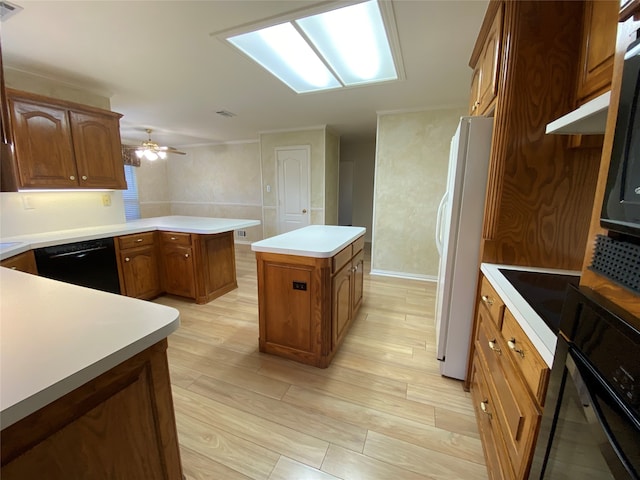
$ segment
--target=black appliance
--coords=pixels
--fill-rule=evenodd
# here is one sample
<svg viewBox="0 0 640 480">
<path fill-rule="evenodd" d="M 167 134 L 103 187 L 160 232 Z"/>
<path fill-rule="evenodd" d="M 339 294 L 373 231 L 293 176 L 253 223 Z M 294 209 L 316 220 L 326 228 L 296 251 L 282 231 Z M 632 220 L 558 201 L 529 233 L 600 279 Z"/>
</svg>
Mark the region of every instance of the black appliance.
<svg viewBox="0 0 640 480">
<path fill-rule="evenodd" d="M 69 283 L 114 293 L 120 293 L 120 288 L 114 243 L 113 238 L 104 238 L 35 249 L 35 257 L 39 275 Z"/>
<path fill-rule="evenodd" d="M 624 62 L 618 111 L 611 158 L 601 215 L 601 225 L 610 230 L 640 237 L 640 38 L 629 46 L 626 53 Z"/>
<path fill-rule="evenodd" d="M 558 332 L 562 309 L 567 287 L 570 284 L 577 286 L 580 280 L 580 275 L 571 275 L 517 270 L 500 268 L 499 270 L 504 276 L 554 333 Z"/>
<path fill-rule="evenodd" d="M 640 473 L 640 320 L 588 288 L 570 286 L 562 312 L 559 335 L 546 398 L 544 412 L 529 479 L 593 479 L 638 480 Z"/>
</svg>

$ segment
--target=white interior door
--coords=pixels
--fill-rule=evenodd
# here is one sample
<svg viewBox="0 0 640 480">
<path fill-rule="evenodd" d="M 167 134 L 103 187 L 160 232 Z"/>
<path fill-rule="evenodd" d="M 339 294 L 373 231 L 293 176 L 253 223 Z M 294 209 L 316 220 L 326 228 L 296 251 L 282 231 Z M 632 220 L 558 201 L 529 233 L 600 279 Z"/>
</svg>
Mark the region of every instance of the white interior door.
<svg viewBox="0 0 640 480">
<path fill-rule="evenodd" d="M 310 224 L 310 179 L 309 174 L 310 146 L 291 147 L 275 148 L 278 176 L 278 230 L 280 234 L 303 227 Z"/>
</svg>

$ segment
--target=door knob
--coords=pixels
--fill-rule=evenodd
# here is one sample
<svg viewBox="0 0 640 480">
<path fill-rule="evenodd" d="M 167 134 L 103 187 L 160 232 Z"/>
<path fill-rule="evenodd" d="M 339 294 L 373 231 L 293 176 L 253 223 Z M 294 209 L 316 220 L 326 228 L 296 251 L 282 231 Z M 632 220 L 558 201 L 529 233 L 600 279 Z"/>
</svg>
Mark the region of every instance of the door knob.
<svg viewBox="0 0 640 480">
<path fill-rule="evenodd" d="M 308 213 L 307 212 L 307 209 L 303 209 L 302 212 L 304 214 Z"/>
</svg>

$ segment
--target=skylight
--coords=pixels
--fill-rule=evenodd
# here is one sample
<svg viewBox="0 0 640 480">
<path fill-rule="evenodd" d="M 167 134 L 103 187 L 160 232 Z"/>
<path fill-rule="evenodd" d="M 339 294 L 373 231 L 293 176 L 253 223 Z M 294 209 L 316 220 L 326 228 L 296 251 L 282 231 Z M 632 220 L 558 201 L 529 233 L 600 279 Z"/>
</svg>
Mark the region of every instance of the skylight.
<svg viewBox="0 0 640 480">
<path fill-rule="evenodd" d="M 395 80 L 398 76 L 382 13 L 377 0 L 370 0 L 326 12 L 295 19 L 257 30 L 227 37 L 226 39 L 296 92 L 302 93 Z"/>
</svg>

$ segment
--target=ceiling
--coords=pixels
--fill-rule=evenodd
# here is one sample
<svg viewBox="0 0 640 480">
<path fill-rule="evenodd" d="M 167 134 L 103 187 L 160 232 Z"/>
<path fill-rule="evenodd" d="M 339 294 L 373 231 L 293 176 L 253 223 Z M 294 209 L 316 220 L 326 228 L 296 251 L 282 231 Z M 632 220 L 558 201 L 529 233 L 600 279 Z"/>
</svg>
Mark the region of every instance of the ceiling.
<svg viewBox="0 0 640 480">
<path fill-rule="evenodd" d="M 247 0 L 221 1 L 47 1 L 9 0 L 25 9 L 2 23 L 0 33 L 5 68 L 12 68 L 64 82 L 110 98 L 112 110 L 122 113 L 121 130 L 123 142 L 139 143 L 146 139 L 145 128 L 153 129 L 152 139 L 160 143 L 180 147 L 258 139 L 258 132 L 295 129 L 326 125 L 348 141 L 375 137 L 377 112 L 416 110 L 467 106 L 471 72 L 468 63 L 488 2 L 483 0 L 397 0 L 392 2 L 406 79 L 396 82 L 302 95 L 296 94 L 256 64 L 217 38 L 215 34 L 251 23 L 285 15 L 292 11 L 330 2 Z M 228 119 L 215 113 L 220 110 L 227 110 L 237 115 Z"/>
</svg>

